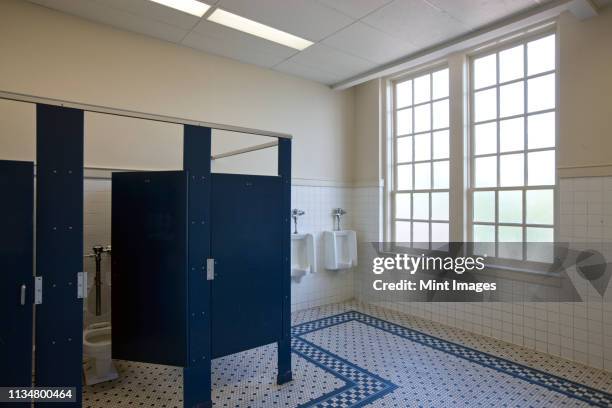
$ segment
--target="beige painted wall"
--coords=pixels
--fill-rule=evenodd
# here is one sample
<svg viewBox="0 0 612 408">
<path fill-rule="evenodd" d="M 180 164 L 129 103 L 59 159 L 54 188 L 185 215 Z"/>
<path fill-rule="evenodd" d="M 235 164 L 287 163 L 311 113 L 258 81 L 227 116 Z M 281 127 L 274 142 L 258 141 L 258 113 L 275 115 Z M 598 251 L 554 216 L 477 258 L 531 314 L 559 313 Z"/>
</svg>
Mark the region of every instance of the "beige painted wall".
<svg viewBox="0 0 612 408">
<path fill-rule="evenodd" d="M 354 149 L 353 174 L 353 182 L 357 184 L 372 184 L 377 185 L 382 176 L 380 168 L 381 164 L 381 120 L 380 111 L 381 107 L 380 92 L 381 80 L 375 79 L 355 87 L 355 130 Z"/>
<path fill-rule="evenodd" d="M 34 161 L 36 154 L 36 114 L 34 105 L 30 104 L 5 100 L 0 99 L 0 160 Z"/>
<path fill-rule="evenodd" d="M 237 155 L 213 160 L 211 164 L 211 171 L 215 173 L 231 173 L 265 175 L 278 175 L 278 147 L 273 147 Z M 230 152 L 237 149 L 259 145 L 267 143 L 274 142 L 274 138 L 244 134 L 219 130 L 213 130 L 212 134 L 211 149 L 213 155 Z"/>
<path fill-rule="evenodd" d="M 84 163 L 88 167 L 97 167 L 114 169 L 157 170 L 179 170 L 183 168 L 183 129 L 180 125 L 109 115 L 85 112 Z"/>
<path fill-rule="evenodd" d="M 568 13 L 563 14 L 558 20 L 558 28 L 560 45 L 559 82 L 559 128 L 558 165 L 560 177 L 612 175 L 612 7 L 608 7 L 597 17 L 584 21 L 580 21 Z M 371 81 L 355 88 L 355 109 L 356 115 L 354 178 L 355 182 L 367 182 L 375 179 L 378 170 L 376 166 L 380 153 L 375 140 L 375 130 L 381 120 L 380 109 L 376 109 L 379 99 L 377 81 Z M 452 55 L 448 61 L 454 60 Z"/>
<path fill-rule="evenodd" d="M 559 73 L 560 77 L 559 130 L 559 145 L 558 159 L 559 175 L 567 176 L 612 175 L 612 7 L 608 7 L 597 17 L 582 22 L 567 13 L 561 16 L 559 21 L 560 59 Z"/>
<path fill-rule="evenodd" d="M 87 168 L 139 170 L 177 170 L 183 168 L 183 129 L 181 125 L 95 113 L 85 112 L 84 121 L 84 163 Z M 36 113 L 34 104 L 0 99 L 0 159 L 11 160 L 36 161 Z M 211 161 L 212 172 L 270 175 L 277 175 L 278 150 L 276 147 L 265 149 Z M 275 138 L 212 129 L 211 150 L 213 155 L 275 141 Z"/>
<path fill-rule="evenodd" d="M 79 102 L 207 121 L 290 133 L 294 136 L 293 155 L 293 177 L 347 182 L 351 180 L 353 123 L 354 117 L 353 90 L 338 92 L 320 84 L 230 60 L 205 54 L 147 37 L 118 30 L 17 0 L 1 0 L 0 5 L 0 90 L 30 94 Z M 111 132 L 104 128 L 91 128 L 104 139 L 95 142 L 99 148 L 87 155 L 89 163 L 105 165 L 116 147 L 118 154 L 113 160 L 127 162 L 125 148 L 130 139 L 121 139 L 132 128 L 114 124 Z M 13 148 L 6 147 L 13 137 L 28 132 L 31 122 L 16 130 L 15 123 L 22 123 L 17 115 L 5 118 L 5 112 L 18 111 L 23 119 L 31 118 L 32 109 L 5 105 L 0 105 L 2 131 L 0 155 L 5 159 L 10 149 L 22 155 L 29 142 Z M 163 142 L 165 136 L 161 135 L 156 139 Z M 153 161 L 145 156 L 145 164 Z"/>
</svg>

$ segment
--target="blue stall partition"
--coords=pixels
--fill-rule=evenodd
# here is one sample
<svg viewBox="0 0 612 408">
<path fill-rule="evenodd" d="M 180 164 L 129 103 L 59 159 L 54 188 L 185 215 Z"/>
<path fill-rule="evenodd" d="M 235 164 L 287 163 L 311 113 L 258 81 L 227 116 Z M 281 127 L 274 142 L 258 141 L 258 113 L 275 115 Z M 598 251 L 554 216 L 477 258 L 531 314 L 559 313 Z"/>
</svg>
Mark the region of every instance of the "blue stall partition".
<svg viewBox="0 0 612 408">
<path fill-rule="evenodd" d="M 112 262 L 113 358 L 183 367 L 184 407 L 211 407 L 211 359 L 273 343 L 278 343 L 278 384 L 291 381 L 289 254 L 290 227 L 289 222 L 290 192 L 290 140 L 279 140 L 279 176 L 260 176 L 210 173 L 210 128 L 194 126 L 184 126 L 184 171 L 114 173 L 112 192 Z"/>
<path fill-rule="evenodd" d="M 210 190 L 211 186 L 210 167 L 211 145 L 211 128 L 184 125 L 184 145 L 183 168 L 189 173 L 188 182 L 189 189 L 188 206 L 189 218 L 188 229 L 188 348 L 190 357 L 183 371 L 184 406 L 191 408 L 211 407 L 211 308 L 211 276 L 207 272 L 210 255 L 210 227 L 211 223 L 210 210 Z"/>
<path fill-rule="evenodd" d="M 33 162 L 0 161 L 0 189 L 2 196 L 0 203 L 0 387 L 30 387 L 32 382 L 32 344 L 33 294 L 33 213 L 34 187 Z M 10 407 L 29 407 L 29 403 L 4 403 Z"/>
<path fill-rule="evenodd" d="M 291 229 L 289 216 L 291 209 L 291 183 L 292 143 L 291 139 L 283 138 L 278 139 L 278 168 L 279 176 L 282 180 L 281 195 L 281 207 L 279 217 L 282 222 L 281 232 L 282 286 L 280 294 L 282 301 L 281 311 L 282 315 L 282 331 L 280 339 L 278 341 L 278 372 L 277 383 L 282 384 L 292 380 L 291 345 L 291 292 L 290 269 L 290 257 L 291 253 L 290 242 Z"/>
<path fill-rule="evenodd" d="M 181 171 L 171 172 L 146 172 L 112 173 L 112 301 L 112 357 L 118 359 L 178 366 L 185 366 L 187 361 L 187 239 L 187 174 Z"/>
<path fill-rule="evenodd" d="M 215 261 L 215 276 L 212 285 L 212 328 L 213 340 L 212 347 L 213 359 L 279 341 L 282 335 L 282 312 L 283 298 L 281 294 L 283 275 L 281 252 L 282 244 L 282 181 L 280 177 L 239 175 L 233 174 L 212 174 L 211 212 L 212 222 L 212 256 Z"/>
<path fill-rule="evenodd" d="M 36 204 L 36 275 L 42 279 L 42 303 L 36 305 L 36 385 L 42 387 L 76 387 L 76 403 L 61 403 L 57 402 L 37 403 L 39 407 L 73 407 L 82 405 L 82 372 L 83 292 L 78 288 L 83 268 L 83 150 L 84 115 L 83 110 L 38 104 L 36 120 L 37 144 Z"/>
<path fill-rule="evenodd" d="M 290 223 L 291 142 L 288 138 L 279 140 L 278 176 L 274 177 L 210 173 L 210 158 L 211 129 L 202 127 L 184 126 L 184 169 L 189 172 L 189 314 L 189 343 L 190 357 L 184 371 L 184 399 L 186 407 L 212 407 L 210 399 L 210 359 L 278 342 L 278 384 L 291 381 L 290 318 Z"/>
</svg>

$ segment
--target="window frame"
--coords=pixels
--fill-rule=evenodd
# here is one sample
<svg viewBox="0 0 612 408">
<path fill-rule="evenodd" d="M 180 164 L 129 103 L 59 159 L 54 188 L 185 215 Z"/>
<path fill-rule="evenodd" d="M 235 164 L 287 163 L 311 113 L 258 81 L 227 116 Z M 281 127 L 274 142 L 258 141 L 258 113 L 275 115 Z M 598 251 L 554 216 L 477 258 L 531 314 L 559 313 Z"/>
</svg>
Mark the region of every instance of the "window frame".
<svg viewBox="0 0 612 408">
<path fill-rule="evenodd" d="M 490 225 L 495 227 L 495 251 L 497 255 L 499 241 L 498 226 L 516 226 L 522 228 L 522 240 L 523 246 L 522 259 L 495 258 L 501 265 L 514 266 L 526 266 L 528 270 L 538 271 L 549 263 L 526 260 L 527 227 L 553 228 L 553 242 L 558 242 L 559 232 L 559 172 L 557 167 L 559 155 L 559 35 L 556 24 L 525 34 L 514 36 L 509 40 L 487 47 L 481 47 L 478 51 L 467 53 L 467 81 L 465 85 L 468 106 L 465 127 L 467 134 L 465 138 L 468 167 L 468 175 L 465 192 L 466 216 L 464 228 L 468 242 L 473 242 L 473 225 Z M 528 117 L 552 112 L 555 114 L 555 147 L 528 149 Z M 526 199 L 528 190 L 553 190 L 553 218 L 552 225 L 527 223 L 526 216 Z M 531 75 L 528 74 L 528 43 L 554 34 L 555 64 L 554 69 Z M 555 108 L 528 112 L 528 80 L 545 76 L 555 74 Z M 554 171 L 554 185 L 540 185 L 528 186 L 528 152 L 554 151 L 555 166 Z M 503 82 L 499 82 L 500 76 L 499 53 L 523 44 L 523 77 Z M 503 120 L 509 120 L 514 118 L 524 118 L 523 149 L 500 152 L 500 128 L 499 123 Z M 510 154 L 523 154 L 523 173 L 524 183 L 520 186 L 500 187 L 500 156 Z M 499 210 L 498 195 L 500 191 L 517 191 L 522 191 L 522 218 L 521 223 L 498 222 Z M 524 106 L 523 113 L 500 118 L 500 90 L 501 86 L 523 82 Z M 478 191 L 495 191 L 495 222 L 474 222 L 474 194 Z M 475 155 L 475 124 L 496 123 L 496 153 Z M 474 60 L 496 54 L 496 84 L 475 89 Z M 475 187 L 475 161 L 477 157 L 495 157 L 497 165 L 496 187 Z M 496 89 L 496 118 L 476 122 L 475 117 L 475 93 L 491 89 Z"/>
<path fill-rule="evenodd" d="M 451 140 L 452 121 L 451 116 L 451 100 L 450 67 L 447 60 L 404 73 L 389 80 L 388 117 L 391 124 L 388 128 L 390 136 L 388 146 L 390 153 L 386 155 L 390 165 L 388 189 L 386 196 L 389 200 L 388 211 L 385 223 L 388 229 L 388 236 L 391 242 L 395 242 L 396 230 L 396 221 L 410 222 L 410 248 L 414 243 L 414 222 L 428 223 L 429 248 L 432 248 L 431 242 L 432 234 L 432 224 L 448 224 L 449 240 L 452 240 L 451 233 L 454 221 L 451 209 L 452 184 L 450 175 L 452 163 Z M 449 202 L 448 215 L 448 220 L 432 220 L 432 193 L 447 193 Z M 449 136 L 449 152 L 447 158 L 434 159 L 433 136 L 435 132 L 447 131 Z M 414 79 L 425 75 L 430 75 L 430 98 L 424 102 L 414 103 Z M 414 125 L 415 119 L 414 107 L 423 106 L 428 104 L 431 106 L 430 115 L 430 130 L 415 132 Z M 425 193 L 429 194 L 428 212 L 429 220 L 414 219 L 413 214 L 414 209 L 413 202 L 414 193 Z M 435 162 L 449 162 L 449 174 L 448 187 L 444 189 L 437 189 L 433 188 L 434 178 L 434 166 Z M 434 103 L 448 100 L 448 114 L 449 122 L 447 127 L 434 130 L 433 125 L 434 118 L 433 111 Z M 448 69 L 448 95 L 440 98 L 433 98 L 433 74 Z M 415 189 L 415 164 L 430 163 L 430 189 Z M 430 133 L 430 160 L 415 160 L 415 136 L 422 135 Z M 409 134 L 398 135 L 396 113 L 404 109 L 412 109 L 412 130 Z M 412 81 L 412 104 L 401 108 L 397 108 L 397 85 L 407 81 Z M 396 194 L 411 194 L 410 219 L 396 218 Z M 398 162 L 397 140 L 406 137 L 412 137 L 412 162 Z M 411 190 L 399 190 L 397 184 L 398 179 L 397 174 L 399 165 L 412 165 Z"/>
<path fill-rule="evenodd" d="M 555 184 L 553 188 L 553 240 L 558 243 L 560 231 L 560 220 L 559 187 L 560 173 L 558 168 L 559 142 L 560 77 L 559 72 L 560 50 L 559 46 L 560 38 L 556 19 L 549 20 L 479 44 L 471 48 L 446 55 L 432 62 L 427 62 L 398 74 L 387 77 L 379 84 L 382 93 L 381 104 L 381 114 L 383 118 L 382 161 L 384 183 L 382 201 L 382 238 L 388 242 L 393 242 L 395 237 L 395 196 L 396 162 L 395 87 L 396 83 L 444 68 L 449 68 L 449 106 L 450 146 L 449 159 L 451 172 L 449 180 L 449 217 L 450 241 L 471 242 L 473 235 L 473 194 L 471 190 L 473 185 L 473 156 L 472 152 L 473 140 L 472 112 L 474 94 L 472 90 L 473 76 L 472 59 L 497 52 L 553 34 L 555 35 L 555 145 L 554 149 L 555 165 Z M 498 268 L 540 274 L 549 272 L 551 264 L 539 262 L 520 260 L 508 262 L 498 259 L 491 259 L 491 265 Z M 527 164 L 527 151 L 523 150 L 525 167 Z M 526 81 L 529 76 L 526 71 L 522 79 Z M 530 186 L 521 186 L 522 190 Z M 529 107 L 525 106 L 525 114 Z"/>
</svg>

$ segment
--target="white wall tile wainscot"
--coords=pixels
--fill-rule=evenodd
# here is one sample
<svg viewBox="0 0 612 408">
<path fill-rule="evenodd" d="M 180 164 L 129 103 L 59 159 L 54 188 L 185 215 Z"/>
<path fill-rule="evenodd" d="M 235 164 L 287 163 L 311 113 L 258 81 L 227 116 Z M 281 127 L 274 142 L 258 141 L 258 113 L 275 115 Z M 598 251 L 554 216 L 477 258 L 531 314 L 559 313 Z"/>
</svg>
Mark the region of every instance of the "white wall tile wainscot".
<svg viewBox="0 0 612 408">
<path fill-rule="evenodd" d="M 602 297 L 586 280 L 579 276 L 574 268 L 570 275 L 583 302 L 562 303 L 558 302 L 534 303 L 523 302 L 503 303 L 445 303 L 387 302 L 382 306 L 469 331 L 558 356 L 612 372 L 612 291 L 609 286 Z M 612 258 L 612 177 L 561 178 L 559 189 L 559 210 L 558 241 L 567 242 L 575 249 L 587 248 L 600 251 L 609 262 Z M 377 219 L 380 209 L 369 205 L 370 215 L 356 211 L 363 220 Z M 355 297 L 364 301 L 356 276 L 355 281 Z M 367 266 L 359 265 L 356 274 L 370 273 Z M 367 199 L 374 203 L 376 193 L 371 191 L 372 196 Z M 519 284 L 509 290 L 520 291 Z M 365 221 L 354 220 L 355 226 Z"/>
<path fill-rule="evenodd" d="M 342 217 L 341 224 L 342 229 L 354 229 L 354 201 L 352 196 L 353 190 L 350 186 L 326 186 L 316 185 L 314 181 L 294 183 L 292 187 L 292 208 L 296 208 L 306 211 L 298 220 L 298 232 L 303 233 L 313 233 L 315 237 L 315 244 L 317 256 L 317 267 L 315 273 L 307 274 L 298 281 L 292 279 L 292 310 L 299 310 L 347 300 L 353 299 L 353 270 L 328 271 L 324 268 L 322 232 L 334 229 L 332 209 L 340 207 L 346 210 L 347 214 Z"/>
</svg>

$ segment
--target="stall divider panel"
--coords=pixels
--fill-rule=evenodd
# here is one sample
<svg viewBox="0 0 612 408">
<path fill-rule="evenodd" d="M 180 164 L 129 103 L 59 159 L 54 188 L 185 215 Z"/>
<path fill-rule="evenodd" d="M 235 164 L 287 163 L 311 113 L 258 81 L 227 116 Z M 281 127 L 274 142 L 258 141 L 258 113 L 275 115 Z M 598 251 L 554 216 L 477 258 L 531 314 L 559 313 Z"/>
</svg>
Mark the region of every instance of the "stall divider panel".
<svg viewBox="0 0 612 408">
<path fill-rule="evenodd" d="M 290 239 L 291 229 L 289 216 L 291 209 L 291 168 L 292 158 L 291 139 L 282 138 L 278 140 L 278 171 L 282 181 L 282 194 L 281 207 L 279 217 L 282 217 L 281 249 L 282 251 L 282 287 L 281 291 L 282 301 L 282 334 L 278 344 L 278 370 L 277 383 L 282 384 L 292 380 L 291 349 L 291 293 L 290 270 Z"/>
<path fill-rule="evenodd" d="M 0 204 L 0 360 L 0 386 L 11 387 L 30 387 L 32 383 L 32 333 L 33 311 L 33 223 L 34 178 L 32 162 L 0 161 L 0 190 L 4 194 Z M 4 403 L 9 407 L 29 407 L 31 403 L 19 403 Z"/>
<path fill-rule="evenodd" d="M 43 279 L 42 304 L 36 305 L 36 352 L 35 359 L 36 373 L 35 382 L 38 387 L 76 387 L 76 402 L 36 403 L 38 407 L 70 407 L 81 406 L 82 396 L 82 357 L 83 303 L 78 292 L 78 275 L 83 269 L 83 155 L 84 111 L 77 109 L 38 104 L 36 113 L 37 155 L 36 196 L 36 274 Z"/>
<path fill-rule="evenodd" d="M 185 366 L 187 359 L 187 263 L 187 174 L 183 171 L 112 173 L 112 226 L 111 237 L 113 253 L 112 258 L 112 358 L 177 366 Z"/>
<path fill-rule="evenodd" d="M 212 346 L 213 358 L 221 357 L 276 342 L 280 339 L 282 330 L 282 292 L 282 266 L 280 252 L 282 239 L 281 206 L 281 178 L 277 176 L 263 176 L 214 173 L 212 177 L 211 211 L 212 223 L 211 255 L 215 260 L 215 276 L 212 285 Z"/>
<path fill-rule="evenodd" d="M 190 408 L 211 407 L 211 302 L 211 281 L 207 280 L 207 260 L 210 256 L 210 193 L 211 179 L 210 175 L 211 128 L 184 125 L 184 141 L 183 166 L 189 175 L 189 195 L 188 204 L 189 214 L 188 235 L 188 345 L 189 359 L 183 373 L 184 406 Z"/>
</svg>

